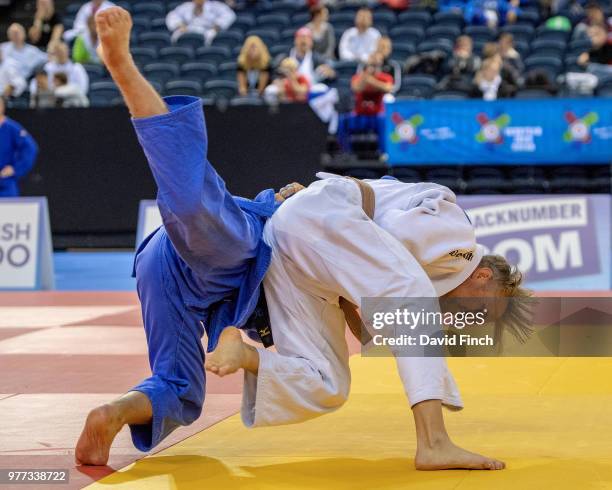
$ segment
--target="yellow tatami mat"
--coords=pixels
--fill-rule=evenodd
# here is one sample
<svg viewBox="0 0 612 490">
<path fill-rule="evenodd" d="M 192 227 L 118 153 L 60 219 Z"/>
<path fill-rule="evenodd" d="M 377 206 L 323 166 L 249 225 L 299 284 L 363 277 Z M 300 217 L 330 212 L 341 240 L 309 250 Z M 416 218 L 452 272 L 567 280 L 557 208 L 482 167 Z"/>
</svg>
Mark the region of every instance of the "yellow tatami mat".
<svg viewBox="0 0 612 490">
<path fill-rule="evenodd" d="M 461 389 L 466 407 L 462 412 L 445 414 L 449 431 L 455 442 L 467 448 L 505 460 L 509 468 L 503 471 L 463 471 L 417 472 L 413 466 L 415 439 L 413 421 L 392 359 L 353 356 L 352 360 L 353 386 L 350 399 L 340 411 L 299 425 L 249 430 L 243 427 L 238 414 L 154 456 L 148 457 L 91 485 L 96 488 L 109 487 L 155 489 L 208 489 L 223 490 L 246 489 L 369 489 L 521 489 L 612 489 L 612 359 L 504 358 L 474 358 L 450 359 L 449 363 Z"/>
</svg>

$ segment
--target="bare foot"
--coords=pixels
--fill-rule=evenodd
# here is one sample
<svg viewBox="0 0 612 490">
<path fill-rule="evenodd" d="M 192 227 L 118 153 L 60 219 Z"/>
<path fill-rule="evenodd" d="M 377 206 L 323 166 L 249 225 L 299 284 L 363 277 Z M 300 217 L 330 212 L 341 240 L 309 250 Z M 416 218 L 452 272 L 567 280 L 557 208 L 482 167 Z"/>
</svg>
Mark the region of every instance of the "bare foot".
<svg viewBox="0 0 612 490">
<path fill-rule="evenodd" d="M 88 415 L 85 425 L 77 443 L 75 454 L 75 460 L 76 464 L 87 465 L 106 465 L 108 461 L 111 445 L 116 435 L 121 429 L 123 425 L 120 421 L 115 409 L 109 405 L 103 405 L 92 410 Z"/>
<path fill-rule="evenodd" d="M 246 367 L 249 354 L 249 346 L 243 342 L 240 331 L 235 327 L 227 327 L 222 331 L 216 348 L 212 353 L 207 356 L 205 363 L 205 369 L 218 375 L 223 376 L 234 373 L 239 369 Z"/>
<path fill-rule="evenodd" d="M 98 53 L 101 58 L 109 69 L 122 63 L 126 60 L 130 58 L 129 48 L 130 38 L 130 33 L 132 26 L 132 20 L 130 14 L 124 9 L 116 6 L 97 12 L 95 19 L 96 27 L 100 42 L 98 49 Z"/>
<path fill-rule="evenodd" d="M 505 463 L 501 461 L 486 457 L 463 449 L 455 445 L 449 440 L 445 442 L 425 449 L 418 447 L 415 460 L 415 466 L 417 470 L 467 469 L 482 470 L 500 470 L 505 468 Z"/>
</svg>

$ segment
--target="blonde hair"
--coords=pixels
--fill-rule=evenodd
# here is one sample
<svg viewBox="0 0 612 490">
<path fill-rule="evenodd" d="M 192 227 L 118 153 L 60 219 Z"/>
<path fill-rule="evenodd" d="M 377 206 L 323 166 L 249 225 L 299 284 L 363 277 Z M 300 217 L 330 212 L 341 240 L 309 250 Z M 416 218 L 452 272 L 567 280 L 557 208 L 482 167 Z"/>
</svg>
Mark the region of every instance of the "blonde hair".
<svg viewBox="0 0 612 490">
<path fill-rule="evenodd" d="M 523 275 L 516 266 L 511 266 L 503 256 L 497 255 L 484 255 L 478 267 L 488 267 L 493 273 L 493 277 L 500 289 L 503 296 L 510 299 L 502 316 L 496 321 L 494 334 L 496 342 L 500 342 L 504 331 L 508 330 L 521 342 L 525 342 L 533 332 L 532 323 L 532 311 L 535 299 L 531 290 L 522 287 Z"/>
<path fill-rule="evenodd" d="M 262 70 L 268 68 L 270 61 L 270 55 L 267 47 L 261 38 L 254 35 L 252 35 L 247 37 L 240 51 L 238 58 L 238 64 L 245 69 L 255 69 Z M 252 45 L 256 45 L 260 53 L 259 59 L 255 64 L 249 65 L 248 52 Z"/>
</svg>

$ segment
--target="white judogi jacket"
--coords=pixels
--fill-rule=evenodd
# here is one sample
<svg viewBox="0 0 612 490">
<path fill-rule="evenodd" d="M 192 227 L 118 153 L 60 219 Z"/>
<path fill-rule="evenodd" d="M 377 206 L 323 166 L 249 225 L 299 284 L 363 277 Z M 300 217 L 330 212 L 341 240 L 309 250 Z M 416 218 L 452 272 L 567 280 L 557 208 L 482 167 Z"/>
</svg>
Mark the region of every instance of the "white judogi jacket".
<svg viewBox="0 0 612 490">
<path fill-rule="evenodd" d="M 476 244 L 474 230 L 463 210 L 455 204 L 456 197 L 447 187 L 429 183 L 409 184 L 387 179 L 367 181 L 374 189 L 376 202 L 374 220 L 368 219 L 362 208 L 360 191 L 356 184 L 348 179 L 328 174 L 319 174 L 326 179 L 316 182 L 284 203 L 265 226 L 264 239 L 272 247 L 272 261 L 264 282 L 276 352 L 259 349 L 260 365 L 257 378 L 246 372 L 242 412 L 243 421 L 248 427 L 299 422 L 336 409 L 346 401 L 350 385 L 344 315 L 337 304 L 340 296 L 358 305 L 363 297 L 436 298 L 459 286 L 477 268 L 484 251 Z M 458 390 L 443 358 L 423 357 L 396 357 L 398 370 L 411 404 L 430 399 L 440 399 L 448 407 L 461 408 L 462 404 Z"/>
<path fill-rule="evenodd" d="M 66 31 L 62 37 L 67 41 L 71 41 L 78 35 L 86 33 L 88 29 L 88 20 L 94 13 L 94 4 L 90 1 L 82 5 L 76 14 L 72 29 Z M 95 13 L 105 10 L 115 5 L 112 1 L 104 0 L 96 10 Z"/>
<path fill-rule="evenodd" d="M 183 25 L 187 25 L 187 32 L 194 32 L 202 34 L 205 38 L 207 42 L 210 42 L 216 33 L 215 26 L 221 30 L 225 30 L 235 21 L 236 15 L 232 9 L 224 3 L 214 0 L 207 0 L 204 4 L 200 15 L 195 15 L 195 4 L 190 1 L 181 4 L 167 14 L 166 21 L 167 28 L 173 33 L 173 40 L 176 40 L 182 33 L 177 30 Z"/>
</svg>

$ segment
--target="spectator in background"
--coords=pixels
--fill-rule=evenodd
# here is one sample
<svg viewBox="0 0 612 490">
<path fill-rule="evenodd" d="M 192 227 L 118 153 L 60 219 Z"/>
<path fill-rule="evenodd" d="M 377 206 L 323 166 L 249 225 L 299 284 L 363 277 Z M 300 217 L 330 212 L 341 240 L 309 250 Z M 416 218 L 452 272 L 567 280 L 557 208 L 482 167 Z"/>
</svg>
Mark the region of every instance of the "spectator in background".
<svg viewBox="0 0 612 490">
<path fill-rule="evenodd" d="M 391 58 L 393 48 L 392 41 L 388 36 L 381 36 L 378 41 L 375 53 L 381 54 L 382 58 L 381 71 L 391 76 L 394 81 L 394 86 L 392 92 L 394 93 L 399 90 L 401 83 L 401 64 Z"/>
<path fill-rule="evenodd" d="M 28 36 L 30 41 L 33 45 L 42 49 L 46 50 L 48 45 L 52 42 L 60 40 L 64 30 L 62 20 L 58 13 L 55 11 L 54 0 L 37 0 L 36 5 L 36 10 L 33 23 L 28 32 Z"/>
<path fill-rule="evenodd" d="M 18 97 L 23 93 L 27 86 L 27 83 L 25 79 L 20 73 L 16 62 L 12 59 L 4 59 L 1 49 L 0 51 L 0 98 Z"/>
<path fill-rule="evenodd" d="M 87 31 L 78 35 L 75 40 L 72 50 L 72 60 L 77 63 L 89 64 L 100 63 L 100 61 L 97 51 L 98 41 L 97 30 L 95 22 L 95 17 L 91 16 L 88 21 Z"/>
<path fill-rule="evenodd" d="M 79 63 L 75 63 L 70 60 L 68 46 L 63 42 L 59 42 L 52 45 L 50 49 L 50 61 L 43 67 L 48 76 L 49 88 L 54 90 L 54 75 L 61 72 L 67 76 L 67 80 L 69 84 L 78 86 L 80 90 L 83 94 L 87 94 L 89 87 L 89 77 L 83 66 Z"/>
<path fill-rule="evenodd" d="M 306 76 L 298 72 L 298 64 L 296 60 L 292 58 L 284 58 L 280 64 L 278 69 L 280 77 L 275 80 L 271 86 L 266 89 L 266 97 L 282 102 L 307 102 L 310 84 Z"/>
<path fill-rule="evenodd" d="M 381 150 L 384 139 L 384 119 L 382 115 L 384 110 L 383 101 L 384 96 L 392 92 L 394 87 L 394 81 L 392 76 L 382 71 L 384 59 L 380 52 L 375 52 L 370 57 L 363 71 L 353 76 L 350 84 L 354 95 L 355 105 L 353 113 L 341 116 L 338 129 L 338 141 L 342 151 L 351 152 L 350 135 L 354 132 L 374 131 L 378 134 L 379 146 Z"/>
<path fill-rule="evenodd" d="M 34 73 L 35 69 L 47 61 L 47 54 L 34 46 L 26 43 L 26 33 L 24 28 L 21 24 L 13 23 L 8 28 L 7 33 L 8 41 L 1 44 L 0 47 L 3 59 L 13 59 L 16 63 L 17 68 L 23 78 L 28 79 Z"/>
<path fill-rule="evenodd" d="M 267 47 L 261 38 L 257 36 L 249 36 L 245 41 L 238 56 L 237 65 L 237 73 L 238 91 L 240 95 L 245 96 L 253 92 L 262 95 L 270 80 L 271 68 L 271 61 L 269 52 Z"/>
<path fill-rule="evenodd" d="M 329 13 L 327 7 L 320 5 L 316 5 L 310 9 L 311 16 L 311 20 L 306 26 L 312 34 L 313 44 L 313 52 L 319 55 L 326 60 L 333 60 L 336 43 L 334 28 L 328 21 Z"/>
<path fill-rule="evenodd" d="M 490 58 L 499 58 L 502 65 L 501 74 L 502 78 L 506 83 L 517 87 L 522 85 L 522 74 L 517 69 L 514 64 L 511 63 L 501 57 L 499 44 L 495 42 L 489 42 L 484 45 L 482 52 L 482 59 L 484 60 Z"/>
<path fill-rule="evenodd" d="M 296 31 L 294 38 L 294 46 L 287 55 L 280 55 L 280 58 L 289 57 L 295 60 L 298 65 L 298 72 L 306 77 L 310 85 L 329 80 L 335 78 L 335 73 L 333 69 L 326 61 L 323 57 L 313 51 L 313 43 L 312 32 L 307 27 L 302 27 Z"/>
<path fill-rule="evenodd" d="M 36 143 L 26 130 L 18 123 L 5 116 L 5 106 L 4 99 L 0 96 L 0 197 L 19 197 L 18 180 L 24 177 L 33 167 L 38 150 Z"/>
<path fill-rule="evenodd" d="M 236 18 L 236 15 L 232 9 L 224 3 L 214 0 L 193 0 L 181 4 L 167 14 L 166 20 L 166 24 L 169 30 L 172 34 L 172 40 L 175 41 L 182 35 L 188 32 L 201 34 L 206 45 L 210 44 L 218 32 L 229 28 Z"/>
<path fill-rule="evenodd" d="M 35 85 L 35 90 L 32 90 L 30 94 L 30 108 L 50 108 L 56 106 L 56 99 L 53 91 L 49 86 L 49 79 L 47 73 L 42 69 L 36 72 L 33 82 Z"/>
<path fill-rule="evenodd" d="M 66 108 L 79 107 L 89 107 L 89 100 L 78 85 L 73 83 L 69 83 L 67 75 L 62 72 L 56 72 L 53 77 L 54 94 L 57 106 Z"/>
<path fill-rule="evenodd" d="M 452 56 L 448 62 L 448 69 L 449 73 L 441 80 L 439 88 L 442 90 L 453 90 L 470 93 L 472 89 L 472 82 L 476 71 L 480 68 L 481 62 L 480 58 L 473 53 L 473 43 L 472 38 L 466 35 L 457 37 Z"/>
<path fill-rule="evenodd" d="M 581 54 L 576 62 L 580 65 L 586 67 L 587 71 L 593 74 L 599 78 L 612 75 L 612 45 L 609 41 L 606 27 L 601 25 L 594 25 L 588 28 L 588 35 L 591 41 L 592 46 L 590 51 Z"/>
<path fill-rule="evenodd" d="M 481 67 L 474 77 L 474 91 L 473 95 L 488 101 L 503 98 L 512 97 L 517 88 L 506 81 L 501 77 L 502 63 L 501 57 L 497 55 L 484 60 Z"/>
<path fill-rule="evenodd" d="M 371 54 L 375 52 L 378 41 L 381 36 L 380 32 L 376 29 L 372 27 L 373 19 L 372 12 L 367 8 L 360 8 L 356 14 L 355 21 L 355 26 L 346 30 L 341 37 L 339 45 L 339 56 L 342 61 L 355 61 L 367 63 Z"/>
<path fill-rule="evenodd" d="M 91 17 L 95 17 L 95 14 L 98 12 L 114 6 L 114 3 L 107 0 L 90 0 L 81 6 L 77 13 L 73 24 L 73 28 L 65 32 L 64 37 L 65 41 L 71 41 L 79 35 L 86 33 L 88 29 L 88 22 Z"/>
<path fill-rule="evenodd" d="M 520 11 L 519 4 L 519 0 L 468 0 L 465 6 L 464 15 L 466 23 L 473 25 L 485 25 L 493 29 L 506 24 L 511 24 L 515 22 Z"/>
<path fill-rule="evenodd" d="M 576 26 L 573 33 L 574 38 L 579 37 L 587 36 L 589 27 L 596 25 L 603 25 L 609 33 L 610 27 L 609 19 L 607 19 L 603 10 L 598 3 L 588 3 L 585 8 L 585 18 L 579 23 Z"/>
<path fill-rule="evenodd" d="M 519 53 L 514 46 L 514 38 L 512 34 L 507 32 L 500 35 L 498 41 L 498 45 L 499 53 L 505 65 L 514 67 L 517 72 L 522 73 L 524 70 L 524 64 Z"/>
</svg>

